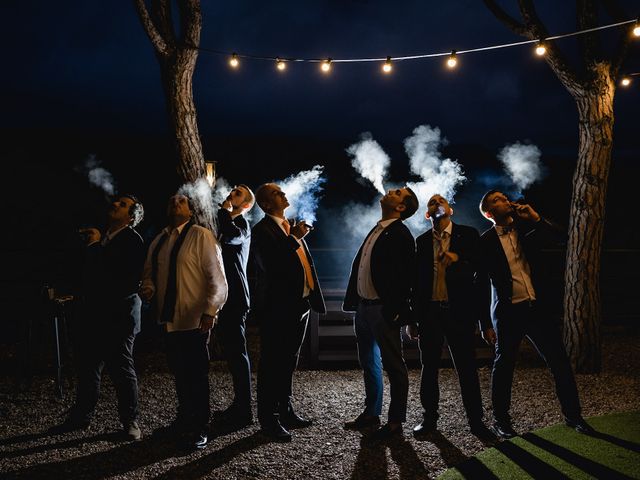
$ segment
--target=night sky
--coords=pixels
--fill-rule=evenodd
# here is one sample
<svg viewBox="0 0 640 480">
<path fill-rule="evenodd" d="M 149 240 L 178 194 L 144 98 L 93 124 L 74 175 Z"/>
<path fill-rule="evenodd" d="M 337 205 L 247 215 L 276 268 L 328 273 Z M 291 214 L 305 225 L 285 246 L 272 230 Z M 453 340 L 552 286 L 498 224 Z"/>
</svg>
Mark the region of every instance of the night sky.
<svg viewBox="0 0 640 480">
<path fill-rule="evenodd" d="M 503 145 L 519 141 L 539 146 L 548 176 L 528 194 L 535 202 L 555 208 L 555 216 L 566 222 L 571 188 L 571 174 L 577 153 L 577 116 L 574 102 L 544 61 L 535 56 L 530 46 L 460 56 L 458 68 L 450 72 L 441 58 L 396 63 L 392 75 L 383 75 L 377 63 L 335 64 L 330 75 L 323 75 L 316 64 L 293 64 L 282 74 L 271 61 L 243 60 L 238 70 L 229 69 L 227 57 L 201 52 L 194 80 L 195 99 L 206 158 L 217 161 L 220 174 L 232 182 L 257 184 L 307 169 L 318 163 L 325 166 L 328 180 L 321 210 L 358 197 L 368 202 L 376 193 L 357 182 L 345 149 L 368 130 L 392 158 L 391 174 L 395 181 L 405 181 L 407 160 L 401 143 L 419 125 L 438 126 L 449 142 L 443 154 L 460 161 L 471 180 L 461 191 L 457 217 L 480 228 L 488 226 L 478 215 L 475 177 L 484 171 L 499 168 L 495 156 Z M 77 168 L 92 154 L 113 174 L 121 191 L 138 191 L 148 207 L 145 229 L 151 231 L 162 223 L 162 205 L 177 183 L 158 64 L 131 1 L 93 2 L 74 0 L 55 2 L 12 0 L 1 5 L 4 74 L 0 78 L 3 103 L 1 152 L 10 203 L 21 211 L 19 223 L 29 240 L 19 240 L 22 251 L 36 246 L 44 231 L 72 231 L 98 214 L 93 210 L 104 198 L 88 186 Z M 203 0 L 202 48 L 267 56 L 337 58 L 397 56 L 457 50 L 522 40 L 495 19 L 481 1 L 332 1 L 216 2 Z M 636 174 L 640 145 L 636 118 L 640 97 L 640 76 L 631 87 L 617 91 L 614 157 L 608 205 L 617 224 L 624 218 L 614 206 L 625 205 Z M 537 1 L 538 11 L 552 34 L 575 31 L 574 2 Z M 640 41 L 633 42 L 623 72 L 640 72 Z M 577 59 L 576 39 L 558 41 L 571 58 Z M 619 38 L 619 29 L 603 33 L 605 47 Z M 637 14 L 637 1 L 622 1 L 631 19 Z M 502 2 L 517 17 L 516 0 Z M 13 239 L 3 251 L 16 251 L 18 242 Z M 614 23 L 603 13 L 599 24 Z"/>
</svg>

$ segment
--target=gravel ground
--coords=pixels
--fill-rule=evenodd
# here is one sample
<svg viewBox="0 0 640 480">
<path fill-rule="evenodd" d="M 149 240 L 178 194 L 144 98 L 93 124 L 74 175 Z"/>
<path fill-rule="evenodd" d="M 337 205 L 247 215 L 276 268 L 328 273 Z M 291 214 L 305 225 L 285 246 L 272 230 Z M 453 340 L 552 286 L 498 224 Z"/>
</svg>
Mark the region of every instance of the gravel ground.
<svg viewBox="0 0 640 480">
<path fill-rule="evenodd" d="M 139 351 L 137 355 L 144 440 L 135 444 L 120 440 L 114 392 L 108 377 L 104 381 L 103 390 L 94 421 L 88 431 L 48 437 L 46 430 L 62 420 L 72 401 L 69 392 L 62 401 L 53 396 L 53 382 L 44 369 L 35 376 L 28 390 L 16 391 L 6 367 L 12 363 L 0 352 L 0 360 L 5 365 L 0 372 L 0 477 L 5 478 L 159 478 L 284 479 L 299 478 L 322 479 L 432 478 L 487 446 L 468 433 L 455 373 L 450 367 L 441 372 L 441 415 L 438 434 L 421 441 L 412 438 L 410 430 L 421 418 L 419 399 L 419 369 L 410 368 L 410 403 L 404 438 L 382 444 L 371 442 L 366 434 L 343 430 L 342 423 L 358 414 L 362 409 L 363 392 L 361 372 L 353 367 L 320 371 L 302 370 L 296 373 L 294 382 L 296 411 L 314 420 L 313 426 L 293 432 L 294 438 L 291 444 L 268 443 L 258 432 L 257 425 L 231 434 L 220 432 L 204 451 L 182 452 L 167 437 L 153 431 L 172 421 L 175 410 L 173 383 L 162 354 L 154 351 Z M 604 337 L 603 372 L 596 375 L 577 375 L 585 417 L 640 409 L 640 348 L 637 334 L 609 333 Z M 523 348 L 514 381 L 512 413 L 516 430 L 522 432 L 555 424 L 562 421 L 550 374 L 528 344 Z M 210 373 L 212 410 L 223 409 L 229 402 L 232 394 L 230 378 L 222 361 L 212 361 Z M 486 418 L 490 418 L 489 392 L 490 370 L 485 365 L 479 372 L 485 407 Z M 256 358 L 255 344 L 252 340 L 252 358 Z"/>
</svg>

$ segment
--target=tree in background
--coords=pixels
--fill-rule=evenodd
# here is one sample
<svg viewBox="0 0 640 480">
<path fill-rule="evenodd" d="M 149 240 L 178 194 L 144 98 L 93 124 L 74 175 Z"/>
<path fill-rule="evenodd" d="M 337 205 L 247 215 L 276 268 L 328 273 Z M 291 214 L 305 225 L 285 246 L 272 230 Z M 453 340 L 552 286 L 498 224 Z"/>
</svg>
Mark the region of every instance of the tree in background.
<svg viewBox="0 0 640 480">
<path fill-rule="evenodd" d="M 546 42 L 546 61 L 576 102 L 579 121 L 578 125 L 579 141 L 577 164 L 574 172 L 566 262 L 564 309 L 564 342 L 574 368 L 579 372 L 598 372 L 601 367 L 601 307 L 599 282 L 606 195 L 612 153 L 614 113 L 613 105 L 619 71 L 628 51 L 634 25 L 625 26 L 613 54 L 604 54 L 599 33 L 593 32 L 579 36 L 582 59 L 571 65 L 555 43 Z M 517 34 L 529 39 L 542 41 L 550 35 L 535 9 L 533 0 L 517 0 L 522 20 L 518 21 L 510 15 L 494 0 L 484 0 L 485 4 L 499 20 Z M 603 6 L 607 14 L 617 21 L 629 20 L 615 0 L 576 0 L 578 31 L 597 27 L 598 7 Z"/>
<path fill-rule="evenodd" d="M 205 162 L 198 128 L 196 110 L 193 97 L 192 81 L 198 55 L 202 22 L 200 0 L 152 0 L 148 3 L 144 0 L 134 0 L 140 20 L 154 48 L 160 67 L 161 78 L 164 91 L 170 126 L 174 136 L 178 157 L 177 172 L 184 181 L 192 184 L 205 178 Z M 196 200 L 196 215 L 198 222 L 212 228 L 213 219 L 207 206 L 197 204 L 211 200 L 198 194 Z"/>
</svg>

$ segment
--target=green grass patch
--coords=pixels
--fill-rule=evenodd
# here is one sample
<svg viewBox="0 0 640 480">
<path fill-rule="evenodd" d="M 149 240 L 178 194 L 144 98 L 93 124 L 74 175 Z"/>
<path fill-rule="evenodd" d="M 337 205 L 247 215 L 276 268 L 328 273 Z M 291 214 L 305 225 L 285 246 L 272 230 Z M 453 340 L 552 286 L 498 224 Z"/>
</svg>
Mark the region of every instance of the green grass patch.
<svg viewBox="0 0 640 480">
<path fill-rule="evenodd" d="M 589 418 L 588 422 L 599 432 L 594 436 L 583 435 L 562 424 L 527 433 L 508 441 L 504 441 L 453 468 L 446 471 L 438 478 L 443 479 L 509 478 L 541 478 L 548 480 L 555 478 L 589 479 L 594 478 L 619 479 L 640 478 L 640 412 L 627 412 Z"/>
</svg>

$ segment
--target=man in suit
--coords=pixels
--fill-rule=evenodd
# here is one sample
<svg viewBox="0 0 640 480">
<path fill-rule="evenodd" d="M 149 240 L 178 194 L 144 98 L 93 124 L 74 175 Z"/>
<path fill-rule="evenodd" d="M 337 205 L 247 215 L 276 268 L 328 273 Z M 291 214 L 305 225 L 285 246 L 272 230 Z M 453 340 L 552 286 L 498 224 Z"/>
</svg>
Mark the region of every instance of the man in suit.
<svg viewBox="0 0 640 480">
<path fill-rule="evenodd" d="M 453 210 L 445 198 L 437 193 L 429 199 L 425 216 L 432 222 L 432 228 L 416 239 L 417 257 L 416 285 L 413 292 L 413 309 L 418 328 L 411 324 L 407 328 L 411 337 L 419 336 L 419 347 L 422 366 L 420 394 L 424 418 L 422 422 L 414 428 L 414 435 L 419 436 L 433 432 L 437 429 L 439 395 L 438 375 L 443 343 L 446 338 L 453 363 L 459 378 L 461 394 L 471 432 L 476 435 L 485 437 L 490 434 L 482 422 L 483 410 L 475 359 L 475 326 L 479 323 L 481 331 L 491 328 L 488 312 L 483 312 L 479 301 L 485 276 L 482 272 L 478 231 L 471 227 L 451 222 Z"/>
<path fill-rule="evenodd" d="M 223 413 L 223 419 L 229 424 L 239 428 L 253 423 L 251 407 L 251 373 L 250 362 L 246 347 L 245 322 L 250 306 L 250 298 L 246 272 L 250 246 L 251 230 L 244 216 L 252 207 L 255 201 L 254 194 L 247 185 L 239 185 L 234 187 L 222 204 L 218 214 L 218 237 L 221 247 L 228 287 L 228 298 L 219 316 L 217 330 L 222 348 L 233 380 L 234 396 L 233 402 Z"/>
<path fill-rule="evenodd" d="M 565 423 L 581 433 L 591 433 L 594 429 L 581 417 L 581 408 L 575 381 L 557 326 L 545 310 L 540 250 L 552 240 L 560 237 L 558 228 L 542 217 L 529 205 L 510 202 L 506 195 L 497 190 L 489 190 L 480 201 L 480 212 L 495 225 L 481 235 L 481 245 L 484 264 L 491 282 L 491 312 L 494 331 L 489 330 L 488 342 L 495 344 L 496 353 L 492 373 L 492 397 L 494 420 L 492 429 L 498 437 L 509 438 L 517 435 L 512 426 L 509 413 L 513 375 L 519 344 L 525 336 L 531 341 L 552 372 Z M 485 302 L 488 308 L 489 291 Z"/>
<path fill-rule="evenodd" d="M 227 286 L 220 247 L 211 231 L 194 223 L 191 199 L 185 195 L 177 194 L 169 199 L 167 208 L 168 226 L 151 242 L 144 267 L 142 291 L 143 298 L 148 301 L 153 298 L 158 321 L 166 327 L 166 347 L 169 366 L 174 376 L 178 402 L 177 415 L 171 427 L 175 433 L 181 435 L 187 448 L 202 449 L 208 445 L 208 424 L 210 415 L 208 370 L 209 366 L 208 342 L 210 330 L 227 297 Z"/>
<path fill-rule="evenodd" d="M 312 258 L 304 240 L 310 229 L 303 220 L 293 225 L 285 218 L 284 213 L 289 204 L 285 193 L 275 183 L 266 183 L 256 190 L 256 201 L 265 214 L 264 218 L 252 228 L 251 252 L 256 268 L 256 291 L 254 297 L 254 310 L 260 326 L 261 356 L 258 372 L 258 417 L 264 434 L 277 441 L 291 441 L 291 435 L 288 429 L 305 427 L 311 425 L 311 421 L 296 414 L 292 405 L 292 377 L 295 370 L 311 307 L 318 313 L 325 313 L 325 305 Z"/>
<path fill-rule="evenodd" d="M 345 428 L 357 429 L 369 426 L 379 425 L 382 406 L 383 388 L 382 365 L 387 372 L 389 378 L 391 397 L 387 424 L 378 430 L 375 435 L 379 440 L 402 434 L 402 423 L 406 421 L 408 389 L 408 373 L 402 354 L 401 327 L 411 322 L 410 298 L 415 264 L 415 241 L 409 230 L 402 221 L 413 215 L 418 208 L 418 198 L 409 187 L 390 190 L 380 200 L 382 218 L 368 234 L 354 259 L 343 306 L 343 311 L 355 311 L 355 331 L 357 339 L 359 361 L 364 373 L 365 395 L 365 409 L 358 417 L 345 423 Z"/>
<path fill-rule="evenodd" d="M 133 229 L 144 217 L 143 206 L 134 195 L 123 195 L 112 203 L 107 214 L 107 229 L 103 236 L 97 228 L 90 228 L 83 231 L 88 244 L 85 262 L 81 298 L 82 321 L 78 323 L 79 339 L 77 362 L 78 382 L 75 402 L 66 421 L 55 429 L 59 432 L 69 431 L 88 427 L 98 400 L 103 367 L 107 367 L 116 390 L 119 416 L 128 439 L 138 441 L 142 436 L 138 423 L 138 389 L 133 357 L 134 338 L 140 330 L 140 318 L 141 300 L 138 294 L 144 257 L 144 247 L 142 237 Z"/>
</svg>

